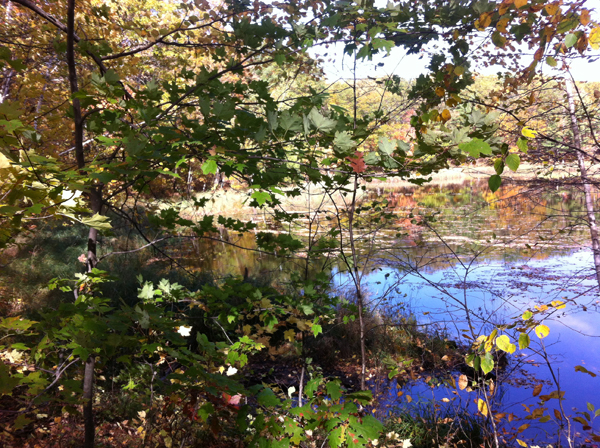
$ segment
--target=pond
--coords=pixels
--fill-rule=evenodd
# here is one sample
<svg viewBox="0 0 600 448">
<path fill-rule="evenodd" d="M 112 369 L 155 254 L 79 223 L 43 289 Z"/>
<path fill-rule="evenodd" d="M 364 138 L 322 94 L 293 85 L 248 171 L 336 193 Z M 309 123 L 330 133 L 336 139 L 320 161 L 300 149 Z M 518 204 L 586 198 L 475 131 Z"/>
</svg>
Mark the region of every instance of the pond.
<svg viewBox="0 0 600 448">
<path fill-rule="evenodd" d="M 519 438 L 540 444 L 556 442 L 560 420 L 554 410 L 561 411 L 558 399 L 550 399 L 544 405 L 539 399 L 559 389 L 565 394 L 561 404 L 567 415 L 588 420 L 587 412 L 594 430 L 600 429 L 600 422 L 593 419 L 596 407 L 600 408 L 599 379 L 592 375 L 600 375 L 600 327 L 598 323 L 598 290 L 587 228 L 581 225 L 583 210 L 582 194 L 575 189 L 549 189 L 543 185 L 511 185 L 492 195 L 483 181 L 470 181 L 465 183 L 438 187 L 382 189 L 374 193 L 396 200 L 403 207 L 415 207 L 423 214 L 437 215 L 437 219 L 424 230 L 385 249 L 373 263 L 375 270 L 363 279 L 373 300 L 379 300 L 382 294 L 392 292 L 391 302 L 401 303 L 423 323 L 433 325 L 453 337 L 468 343 L 468 318 L 475 329 L 475 335 L 489 334 L 495 325 L 519 321 L 524 311 L 559 300 L 565 303 L 565 307 L 546 314 L 542 322 L 550 328 L 550 335 L 542 340 L 532 333 L 530 349 L 515 352 L 506 370 L 499 373 L 492 407 L 497 413 L 512 414 L 518 418 L 509 424 L 504 418 L 499 425 L 516 433 L 521 426 Z M 469 393 L 454 387 L 431 387 L 421 381 L 401 387 L 389 383 L 382 390 L 382 406 L 391 410 L 399 402 L 406 404 L 398 394 L 411 396 L 413 406 L 420 406 L 433 400 L 445 407 L 469 407 L 475 413 L 478 390 Z M 581 423 L 572 421 L 579 445 L 585 441 L 586 434 Z M 338 287 L 347 281 L 347 275 L 340 271 L 336 281 Z M 575 370 L 581 366 L 592 374 Z M 519 335 L 510 337 L 515 344 Z M 536 419 L 524 419 L 533 413 Z"/>
<path fill-rule="evenodd" d="M 495 393 L 489 404 L 495 414 L 507 414 L 499 421 L 500 429 L 519 433 L 519 439 L 540 444 L 556 442 L 561 421 L 558 411 L 587 420 L 587 411 L 593 430 L 600 430 L 600 422 L 593 419 L 596 407 L 600 408 L 599 378 L 600 372 L 600 339 L 598 285 L 595 277 L 588 230 L 584 223 L 583 194 L 575 187 L 558 187 L 543 183 L 506 183 L 496 194 L 489 191 L 486 178 L 418 187 L 405 184 L 370 184 L 362 198 L 362 202 L 386 198 L 396 229 L 379 228 L 374 238 L 372 229 L 362 243 L 362 261 L 367 267 L 362 281 L 372 303 L 379 303 L 383 297 L 417 317 L 419 323 L 436 328 L 464 344 L 471 343 L 468 338 L 490 333 L 495 325 L 517 322 L 526 310 L 561 300 L 566 306 L 536 316 L 551 330 L 543 340 L 531 333 L 531 347 L 511 354 L 508 367 L 498 374 Z M 285 261 L 257 252 L 240 251 L 239 247 L 253 248 L 253 235 L 221 235 L 236 245 L 197 243 L 187 255 L 190 268 L 215 269 L 225 275 L 241 275 L 247 270 L 255 277 L 289 278 L 289 271 L 304 269 L 302 258 Z M 420 381 L 400 387 L 393 381 L 377 386 L 381 412 L 392 411 L 395 406 L 407 406 L 406 395 L 411 397 L 413 406 L 436 401 L 440 406 L 469 408 L 475 413 L 480 392 L 445 386 L 433 387 Z M 350 279 L 342 267 L 333 265 L 333 287 L 344 288 Z M 571 421 L 578 445 L 584 443 L 587 433 L 580 422 Z M 550 395 L 559 388 L 565 400 L 549 399 L 544 405 L 539 398 Z M 277 231 L 267 220 L 262 221 L 262 227 Z M 519 335 L 507 330 L 514 344 Z M 302 235 L 302 223 L 296 223 L 296 233 Z"/>
</svg>

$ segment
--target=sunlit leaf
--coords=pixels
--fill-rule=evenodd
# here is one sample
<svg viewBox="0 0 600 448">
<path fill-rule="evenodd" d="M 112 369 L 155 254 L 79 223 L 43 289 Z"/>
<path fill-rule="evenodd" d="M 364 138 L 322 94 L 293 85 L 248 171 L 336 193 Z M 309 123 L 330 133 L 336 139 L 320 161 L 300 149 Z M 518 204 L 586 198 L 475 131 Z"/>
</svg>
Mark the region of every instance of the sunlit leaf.
<svg viewBox="0 0 600 448">
<path fill-rule="evenodd" d="M 480 398 L 477 401 L 477 407 L 479 412 L 483 415 L 487 417 L 488 413 L 488 408 L 486 402 Z"/>
<path fill-rule="evenodd" d="M 110 218 L 97 213 L 91 217 L 83 217 L 80 221 L 84 224 L 101 231 L 107 231 L 112 229 L 110 222 Z"/>
<path fill-rule="evenodd" d="M 527 127 L 523 127 L 521 132 L 524 137 L 529 138 L 535 138 L 538 132 Z"/>
<path fill-rule="evenodd" d="M 514 353 L 516 349 L 515 345 L 511 343 L 509 337 L 506 335 L 500 335 L 496 340 L 496 345 L 499 349 L 504 351 L 510 354 Z"/>
<path fill-rule="evenodd" d="M 505 162 L 506 166 L 508 166 L 513 172 L 517 171 L 520 164 L 520 159 L 518 155 L 516 154 L 510 154 L 506 157 Z"/>
<path fill-rule="evenodd" d="M 599 49 L 600 47 L 600 27 L 595 27 L 590 33 L 588 39 L 588 41 L 591 47 L 595 50 Z"/>
<path fill-rule="evenodd" d="M 459 144 L 459 148 L 463 151 L 467 152 L 470 156 L 474 157 L 478 157 L 482 154 L 489 155 L 492 153 L 492 149 L 488 143 L 478 138 L 473 138 L 471 141 L 464 143 Z"/>
<path fill-rule="evenodd" d="M 550 329 L 545 325 L 541 324 L 537 326 L 536 326 L 534 330 L 536 334 L 539 338 L 543 338 L 548 337 Z"/>
<path fill-rule="evenodd" d="M 528 334 L 526 333 L 521 333 L 519 337 L 519 349 L 523 350 L 524 349 L 528 348 L 530 344 L 530 338 Z"/>
<path fill-rule="evenodd" d="M 460 390 L 464 390 L 467 387 L 468 383 L 468 378 L 465 374 L 459 376 L 458 386 Z"/>
</svg>

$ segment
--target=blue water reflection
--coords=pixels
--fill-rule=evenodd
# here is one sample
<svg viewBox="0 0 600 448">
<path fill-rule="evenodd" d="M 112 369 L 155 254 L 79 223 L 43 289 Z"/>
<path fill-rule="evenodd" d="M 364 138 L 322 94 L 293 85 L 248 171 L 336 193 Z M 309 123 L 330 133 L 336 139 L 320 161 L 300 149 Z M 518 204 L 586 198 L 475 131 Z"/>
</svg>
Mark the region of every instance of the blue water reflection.
<svg viewBox="0 0 600 448">
<path fill-rule="evenodd" d="M 514 262 L 482 257 L 471 265 L 453 262 L 420 271 L 408 261 L 387 257 L 378 261 L 364 278 L 368 299 L 378 304 L 383 294 L 387 294 L 390 302 L 396 305 L 402 303 L 420 322 L 438 326 L 451 336 L 468 343 L 463 337 L 467 329 L 467 310 L 477 335 L 489 333 L 495 324 L 510 323 L 529 308 L 561 299 L 568 305 L 564 308 L 547 314 L 543 323 L 550 328 L 550 335 L 542 341 L 532 333 L 530 349 L 515 352 L 505 373 L 499 377 L 492 408 L 501 413 L 513 413 L 521 419 L 540 406 L 539 397 L 532 397 L 534 385 L 542 384 L 540 395 L 546 395 L 557 389 L 556 380 L 564 393 L 563 410 L 572 417 L 582 416 L 578 412 L 588 411 L 588 403 L 600 409 L 599 377 L 576 371 L 575 367 L 580 366 L 600 376 L 600 330 L 598 310 L 599 301 L 591 251 L 586 248 L 548 255 L 546 259 L 524 259 Z M 407 406 L 406 394 L 412 397 L 412 406 L 434 400 L 441 406 L 467 407 L 476 413 L 477 391 L 467 392 L 449 386 L 431 387 L 421 380 L 400 387 L 393 381 L 371 386 L 379 391 L 380 403 L 378 412 L 391 412 L 395 406 Z M 525 423 L 532 425 L 520 434 L 518 438 L 533 440 L 539 444 L 556 442 L 559 425 L 553 409 L 560 411 L 558 399 L 552 399 L 545 403 L 543 415 L 550 415 L 551 421 L 539 424 L 539 419 L 502 422 L 505 428 L 517 428 Z M 335 287 L 342 288 L 348 280 L 347 274 L 339 273 L 335 278 Z M 580 433 L 578 440 L 582 444 L 586 433 L 581 423 L 573 422 L 574 431 Z M 549 370 L 546 360 L 541 356 L 544 347 L 554 372 Z M 600 417 L 592 422 L 593 430 L 600 430 Z"/>
</svg>

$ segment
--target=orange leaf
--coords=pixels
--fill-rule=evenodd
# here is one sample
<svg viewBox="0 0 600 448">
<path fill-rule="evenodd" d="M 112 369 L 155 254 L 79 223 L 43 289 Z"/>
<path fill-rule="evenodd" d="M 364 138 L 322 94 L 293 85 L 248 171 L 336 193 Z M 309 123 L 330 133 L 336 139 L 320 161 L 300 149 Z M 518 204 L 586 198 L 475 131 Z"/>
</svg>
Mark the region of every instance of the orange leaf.
<svg viewBox="0 0 600 448">
<path fill-rule="evenodd" d="M 590 21 L 590 14 L 589 10 L 582 10 L 582 11 L 580 15 L 580 22 L 583 26 L 587 26 Z"/>
<path fill-rule="evenodd" d="M 350 161 L 350 165 L 352 168 L 353 172 L 357 173 L 361 173 L 365 171 L 366 167 L 363 156 L 363 153 L 359 151 L 356 151 L 353 157 L 349 156 L 345 158 L 349 161 Z"/>
<path fill-rule="evenodd" d="M 451 117 L 451 114 L 448 109 L 444 109 L 441 115 L 441 116 L 444 121 L 448 121 Z"/>
<path fill-rule="evenodd" d="M 533 392 L 533 396 L 535 397 L 539 395 L 542 389 L 542 384 L 537 384 L 534 388 Z"/>
<path fill-rule="evenodd" d="M 481 15 L 479 19 L 479 23 L 482 28 L 486 28 L 491 24 L 492 16 L 490 13 L 485 13 Z"/>
<path fill-rule="evenodd" d="M 519 9 L 527 4 L 527 0 L 515 0 L 514 3 L 515 7 L 518 9 Z"/>
</svg>

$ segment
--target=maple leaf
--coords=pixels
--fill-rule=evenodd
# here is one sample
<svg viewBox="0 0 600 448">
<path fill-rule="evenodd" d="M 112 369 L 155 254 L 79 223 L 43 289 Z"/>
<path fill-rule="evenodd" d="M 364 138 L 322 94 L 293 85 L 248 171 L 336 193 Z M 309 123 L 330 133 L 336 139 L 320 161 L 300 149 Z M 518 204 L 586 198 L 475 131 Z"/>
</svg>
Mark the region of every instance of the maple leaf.
<svg viewBox="0 0 600 448">
<path fill-rule="evenodd" d="M 366 167 L 366 165 L 364 161 L 364 156 L 362 152 L 358 151 L 354 152 L 354 156 L 349 156 L 345 158 L 349 161 L 353 171 L 354 172 L 359 174 L 365 171 Z"/>
</svg>

